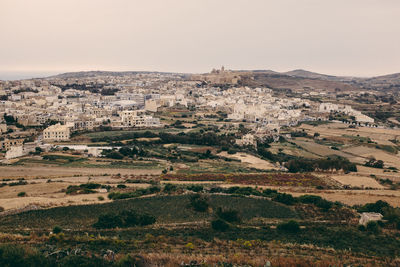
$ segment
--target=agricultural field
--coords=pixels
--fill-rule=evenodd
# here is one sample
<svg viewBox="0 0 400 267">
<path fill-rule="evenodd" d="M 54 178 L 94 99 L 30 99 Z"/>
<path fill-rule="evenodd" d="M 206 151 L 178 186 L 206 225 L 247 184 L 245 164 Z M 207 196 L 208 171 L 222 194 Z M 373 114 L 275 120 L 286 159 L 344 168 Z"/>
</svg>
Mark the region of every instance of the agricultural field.
<svg viewBox="0 0 400 267">
<path fill-rule="evenodd" d="M 236 138 L 246 132 L 250 124 L 234 125 L 227 122 L 209 119 L 203 124 L 194 123 L 192 118 L 185 118 L 178 126 L 150 131 L 142 130 L 90 132 L 77 134 L 68 142 L 60 143 L 58 148 L 17 159 L 0 166 L 0 240 L 10 240 L 13 245 L 30 247 L 61 258 L 69 258 L 59 254 L 77 250 L 100 259 L 108 258 L 104 251 L 113 251 L 116 262 L 132 253 L 152 262 L 173 261 L 171 255 L 189 259 L 207 259 L 211 262 L 262 262 L 267 258 L 272 262 L 292 265 L 299 255 L 301 264 L 313 262 L 316 258 L 303 255 L 319 255 L 322 267 L 336 263 L 366 265 L 396 265 L 399 252 L 397 216 L 400 206 L 400 177 L 397 172 L 397 145 L 391 141 L 396 135 L 368 137 L 369 132 L 361 127 L 349 129 L 346 125 L 335 123 L 304 124 L 286 129 L 280 141 L 260 143 L 258 147 L 242 147 L 235 144 Z M 375 230 L 359 228 L 358 221 L 363 210 L 376 211 L 375 205 L 385 205 L 380 211 L 392 221 L 382 221 Z M 85 151 L 65 148 L 79 144 L 112 147 L 97 157 L 89 156 Z M 365 165 L 371 156 L 384 162 L 382 169 Z M 164 116 L 166 120 L 175 123 L 176 119 Z"/>
<path fill-rule="evenodd" d="M 231 155 L 226 152 L 222 152 L 218 155 L 228 158 L 236 159 L 241 161 L 241 162 L 246 164 L 251 168 L 265 170 L 277 170 L 278 168 L 274 165 L 270 163 L 270 162 L 248 154 L 244 153 L 236 153 L 232 155 Z"/>
</svg>

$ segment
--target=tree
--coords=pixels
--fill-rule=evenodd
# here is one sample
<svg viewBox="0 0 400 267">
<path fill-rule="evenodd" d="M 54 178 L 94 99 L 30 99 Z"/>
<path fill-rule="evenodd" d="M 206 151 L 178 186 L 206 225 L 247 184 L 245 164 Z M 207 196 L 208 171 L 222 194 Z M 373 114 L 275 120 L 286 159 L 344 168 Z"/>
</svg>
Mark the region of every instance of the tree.
<svg viewBox="0 0 400 267">
<path fill-rule="evenodd" d="M 371 158 L 370 160 L 365 163 L 365 166 L 369 167 L 378 168 L 382 169 L 384 166 L 384 162 L 381 160 L 376 160 L 375 158 Z"/>
<path fill-rule="evenodd" d="M 222 209 L 220 206 L 217 210 L 216 214 L 219 218 L 223 220 L 231 223 L 236 222 L 240 222 L 240 218 L 239 213 L 237 210 L 229 209 Z"/>
<path fill-rule="evenodd" d="M 208 198 L 199 194 L 195 194 L 197 195 L 193 195 L 190 199 L 190 203 L 194 210 L 200 212 L 205 212 L 208 210 L 209 206 Z"/>
<path fill-rule="evenodd" d="M 52 232 L 55 234 L 61 233 L 63 230 L 60 226 L 56 226 L 54 227 Z"/>
</svg>

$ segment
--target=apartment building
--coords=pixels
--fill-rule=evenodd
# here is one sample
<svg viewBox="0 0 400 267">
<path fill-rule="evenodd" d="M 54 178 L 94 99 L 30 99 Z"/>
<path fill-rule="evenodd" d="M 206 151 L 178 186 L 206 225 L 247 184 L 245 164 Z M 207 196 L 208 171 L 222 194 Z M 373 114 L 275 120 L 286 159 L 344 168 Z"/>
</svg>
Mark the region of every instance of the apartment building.
<svg viewBox="0 0 400 267">
<path fill-rule="evenodd" d="M 65 141 L 69 140 L 70 136 L 70 127 L 69 127 L 65 125 L 61 125 L 59 122 L 58 124 L 50 126 L 43 131 L 43 140 L 46 141 Z"/>
</svg>

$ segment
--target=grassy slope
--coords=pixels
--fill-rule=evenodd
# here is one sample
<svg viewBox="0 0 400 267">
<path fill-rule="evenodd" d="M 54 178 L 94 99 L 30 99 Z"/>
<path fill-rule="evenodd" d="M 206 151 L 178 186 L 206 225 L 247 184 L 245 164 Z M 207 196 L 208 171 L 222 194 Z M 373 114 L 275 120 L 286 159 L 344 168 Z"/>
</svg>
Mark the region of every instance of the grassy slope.
<svg viewBox="0 0 400 267">
<path fill-rule="evenodd" d="M 15 215 L 5 217 L 0 219 L 0 226 L 7 228 L 48 228 L 50 229 L 56 225 L 60 225 L 64 228 L 72 228 L 74 229 L 90 227 L 97 219 L 100 214 L 125 210 L 130 209 L 136 210 L 156 216 L 159 223 L 190 222 L 194 222 L 211 218 L 212 214 L 193 211 L 189 206 L 189 195 L 181 195 L 179 196 L 163 196 L 115 201 L 110 203 L 91 205 L 61 207 L 43 210 L 31 211 Z M 267 200 L 241 197 L 218 195 L 209 196 L 212 208 L 221 207 L 233 208 L 239 210 L 242 218 L 246 220 L 256 217 L 273 218 L 292 218 L 297 217 L 296 213 L 286 206 Z"/>
</svg>

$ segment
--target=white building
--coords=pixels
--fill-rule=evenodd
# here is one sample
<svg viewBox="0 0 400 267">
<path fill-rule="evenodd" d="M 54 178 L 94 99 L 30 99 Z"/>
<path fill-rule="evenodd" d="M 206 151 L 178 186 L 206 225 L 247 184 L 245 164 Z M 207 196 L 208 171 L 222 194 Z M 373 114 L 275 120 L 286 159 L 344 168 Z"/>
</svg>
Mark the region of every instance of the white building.
<svg viewBox="0 0 400 267">
<path fill-rule="evenodd" d="M 43 140 L 46 141 L 65 141 L 69 140 L 70 136 L 70 127 L 69 127 L 65 125 L 61 125 L 59 122 L 58 124 L 50 126 L 43 131 Z"/>
<path fill-rule="evenodd" d="M 143 114 L 140 114 L 140 111 L 124 111 L 120 112 L 121 122 L 122 126 L 129 127 L 156 127 L 160 126 L 160 122 L 159 118 L 154 118 L 151 116 Z"/>
<path fill-rule="evenodd" d="M 359 221 L 359 224 L 366 225 L 371 221 L 378 221 L 382 219 L 383 217 L 383 215 L 379 213 L 369 212 L 363 212 Z"/>
</svg>

